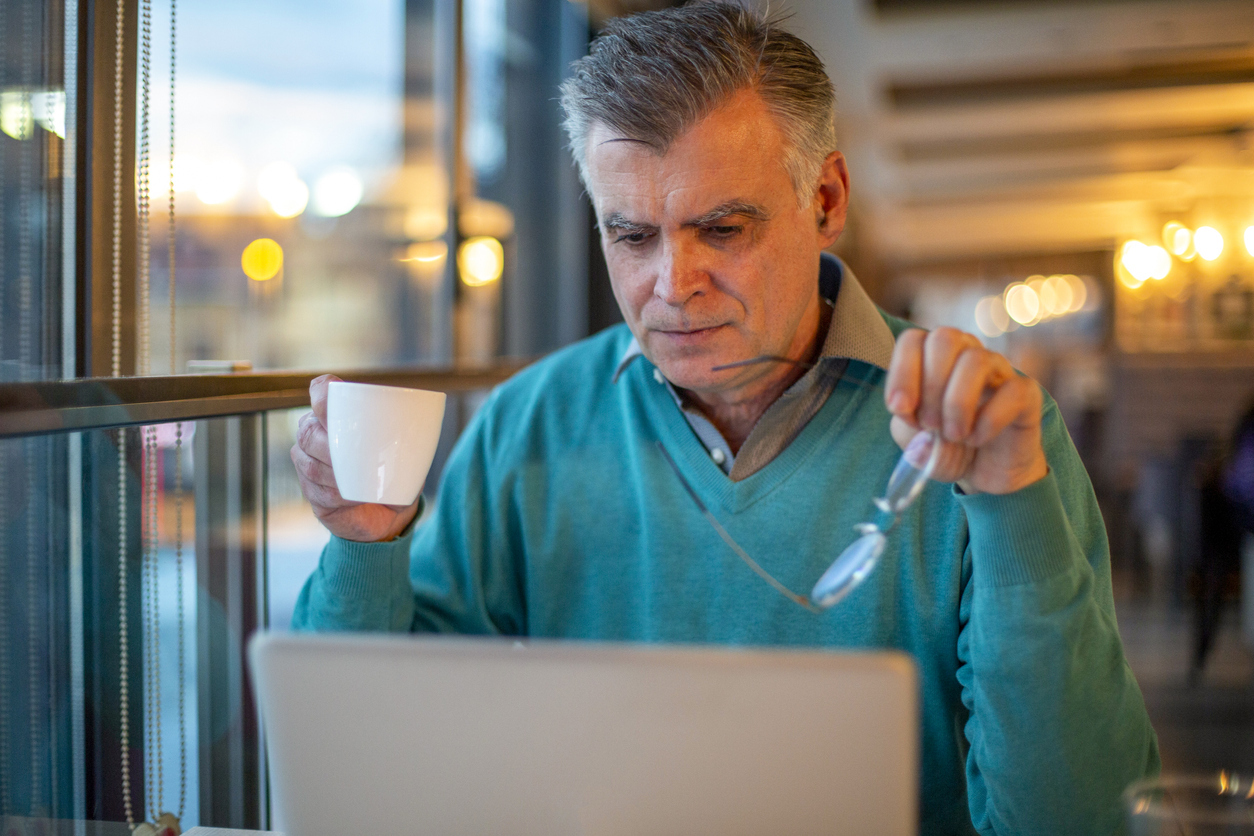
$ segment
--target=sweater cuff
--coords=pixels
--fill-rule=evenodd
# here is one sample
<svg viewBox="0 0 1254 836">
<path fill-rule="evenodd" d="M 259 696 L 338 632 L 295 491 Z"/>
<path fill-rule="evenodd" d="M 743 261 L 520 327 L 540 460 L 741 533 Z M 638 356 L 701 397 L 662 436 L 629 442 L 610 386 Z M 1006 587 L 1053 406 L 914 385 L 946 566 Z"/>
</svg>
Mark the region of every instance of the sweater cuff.
<svg viewBox="0 0 1254 836">
<path fill-rule="evenodd" d="M 1039 582 L 1071 568 L 1075 559 L 1070 526 L 1052 469 L 1045 477 L 1014 493 L 1002 495 L 981 494 L 957 496 L 967 516 L 974 568 L 973 581 L 982 587 L 1001 587 Z"/>
<path fill-rule="evenodd" d="M 399 583 L 408 584 L 409 550 L 413 530 L 411 526 L 403 535 L 392 541 L 369 543 L 346 540 L 332 535 L 322 556 L 321 569 L 326 589 L 336 596 L 351 599 L 387 599 Z"/>
</svg>

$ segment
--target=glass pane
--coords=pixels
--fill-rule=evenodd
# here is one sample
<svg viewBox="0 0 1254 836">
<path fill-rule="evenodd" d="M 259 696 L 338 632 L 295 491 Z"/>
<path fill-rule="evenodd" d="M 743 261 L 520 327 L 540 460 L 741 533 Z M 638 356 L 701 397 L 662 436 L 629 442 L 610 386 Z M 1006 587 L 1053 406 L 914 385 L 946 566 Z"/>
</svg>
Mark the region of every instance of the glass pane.
<svg viewBox="0 0 1254 836">
<path fill-rule="evenodd" d="M 258 368 L 360 367 L 434 358 L 429 328 L 416 328 L 436 286 L 411 279 L 404 256 L 405 195 L 412 192 L 431 203 L 427 227 L 420 216 L 413 222 L 428 239 L 441 240 L 447 199 L 433 154 L 435 121 L 429 67 L 415 77 L 426 79 L 425 92 L 405 102 L 405 55 L 411 51 L 430 64 L 433 40 L 429 9 L 408 20 L 402 0 L 310 4 L 287 0 L 275 3 L 199 3 L 179 7 L 174 178 L 177 207 L 178 364 L 188 360 L 243 360 Z M 155 277 L 168 271 L 165 209 L 168 192 L 168 60 L 161 47 L 168 39 L 168 20 L 158 14 L 154 21 L 155 61 L 152 87 L 153 163 L 152 271 Z M 155 281 L 152 304 L 155 323 L 168 316 L 168 291 Z M 412 144 L 426 150 L 422 166 L 406 168 L 404 149 Z M 153 329 L 153 357 L 168 356 L 168 341 L 161 329 Z"/>
<path fill-rule="evenodd" d="M 73 188 L 67 189 L 66 99 L 64 56 L 63 5 L 55 0 L 3 0 L 0 4 L 0 138 L 0 271 L 5 279 L 0 284 L 0 381 L 52 379 L 61 375 L 62 220 L 63 194 L 73 197 Z"/>
<path fill-rule="evenodd" d="M 138 820 L 154 805 L 183 812 L 185 823 L 197 820 L 196 568 L 190 425 L 185 428 L 181 445 L 173 424 L 147 430 L 108 431 L 0 441 L 0 813 L 6 815 L 123 821 L 128 801 L 121 788 L 129 780 L 131 813 Z M 173 490 L 181 472 L 184 491 Z"/>
</svg>

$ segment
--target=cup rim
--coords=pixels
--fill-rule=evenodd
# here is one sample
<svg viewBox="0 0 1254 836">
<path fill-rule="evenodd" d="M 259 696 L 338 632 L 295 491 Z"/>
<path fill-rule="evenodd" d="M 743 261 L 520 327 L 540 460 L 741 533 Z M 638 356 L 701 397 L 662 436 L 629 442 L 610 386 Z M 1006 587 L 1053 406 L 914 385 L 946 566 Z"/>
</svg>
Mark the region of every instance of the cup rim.
<svg viewBox="0 0 1254 836">
<path fill-rule="evenodd" d="M 447 393 L 441 390 L 431 390 L 408 386 L 389 384 L 370 383 L 342 380 L 336 380 L 328 382 L 328 394 L 331 387 L 338 387 L 343 384 L 367 389 L 384 390 L 391 392 L 398 391 L 422 393 L 442 396 L 446 397 Z"/>
<path fill-rule="evenodd" d="M 1122 795 L 1126 810 L 1131 815 L 1152 815 L 1161 817 L 1168 812 L 1161 800 L 1138 796 L 1153 790 L 1181 791 L 1192 790 L 1206 790 L 1214 797 L 1226 797 L 1236 801 L 1243 799 L 1249 801 L 1249 808 L 1254 815 L 1254 779 L 1247 775 L 1223 770 L 1212 773 L 1197 773 L 1165 774 L 1150 778 L 1141 779 L 1129 785 Z M 1223 813 L 1209 810 L 1184 810 L 1172 810 L 1170 820 L 1185 823 L 1199 824 L 1206 823 L 1231 823 L 1231 817 Z M 1249 823 L 1254 823 L 1253 814 Z"/>
</svg>

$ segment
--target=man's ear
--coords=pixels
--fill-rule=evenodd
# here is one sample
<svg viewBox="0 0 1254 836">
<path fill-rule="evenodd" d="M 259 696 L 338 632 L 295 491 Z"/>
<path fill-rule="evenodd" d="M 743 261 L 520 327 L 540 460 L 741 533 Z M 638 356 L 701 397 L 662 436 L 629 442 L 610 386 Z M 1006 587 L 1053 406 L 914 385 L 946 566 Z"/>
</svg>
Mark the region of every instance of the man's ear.
<svg viewBox="0 0 1254 836">
<path fill-rule="evenodd" d="M 821 169 L 816 192 L 816 205 L 818 216 L 818 230 L 821 248 L 826 248 L 834 244 L 843 231 L 847 218 L 849 198 L 849 177 L 845 159 L 840 152 L 834 151 L 826 159 Z"/>
</svg>

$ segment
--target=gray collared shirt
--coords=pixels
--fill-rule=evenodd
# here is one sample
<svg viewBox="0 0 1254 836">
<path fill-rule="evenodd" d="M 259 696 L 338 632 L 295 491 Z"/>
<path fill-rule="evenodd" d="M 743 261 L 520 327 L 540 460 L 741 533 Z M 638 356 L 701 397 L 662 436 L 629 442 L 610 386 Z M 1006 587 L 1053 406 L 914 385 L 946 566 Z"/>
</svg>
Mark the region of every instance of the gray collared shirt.
<svg viewBox="0 0 1254 836">
<path fill-rule="evenodd" d="M 655 367 L 654 376 L 659 383 L 664 383 L 693 430 L 712 458 L 733 481 L 740 481 L 762 469 L 783 451 L 822 407 L 842 377 L 849 360 L 857 360 L 887 370 L 891 360 L 895 341 L 891 330 L 870 298 L 844 263 L 826 252 L 821 259 L 819 275 L 820 295 L 833 310 L 819 358 L 814 366 L 795 382 L 764 412 L 737 454 L 733 454 L 728 443 L 717 429 L 683 392 L 675 387 Z M 634 338 L 621 358 L 614 375 L 614 381 L 631 361 L 644 355 Z"/>
</svg>

